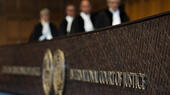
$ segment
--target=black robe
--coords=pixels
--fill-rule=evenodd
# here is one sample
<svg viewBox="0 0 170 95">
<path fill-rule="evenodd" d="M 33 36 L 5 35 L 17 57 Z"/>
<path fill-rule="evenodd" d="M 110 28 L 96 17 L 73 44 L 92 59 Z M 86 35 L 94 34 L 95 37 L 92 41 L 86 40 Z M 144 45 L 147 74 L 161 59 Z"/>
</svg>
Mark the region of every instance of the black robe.
<svg viewBox="0 0 170 95">
<path fill-rule="evenodd" d="M 85 32 L 84 26 L 84 22 L 83 18 L 79 15 L 74 19 L 71 30 L 71 33 L 80 33 Z M 95 15 L 93 14 L 91 14 L 91 20 L 94 27 L 95 27 Z"/>
<path fill-rule="evenodd" d="M 110 9 L 105 9 L 105 10 L 98 13 L 96 17 L 95 22 L 96 28 L 102 28 L 108 26 L 112 26 L 113 14 L 108 10 Z M 127 15 L 124 10 L 120 9 L 119 8 L 120 14 L 121 23 L 126 22 L 130 20 L 128 16 Z"/>
<path fill-rule="evenodd" d="M 39 24 L 36 24 L 30 37 L 29 43 L 30 42 L 34 42 L 38 41 L 40 36 L 42 36 L 42 27 L 43 27 L 41 23 L 37 23 Z M 52 23 L 50 23 L 50 25 L 51 33 L 53 38 L 57 36 L 58 35 L 56 25 Z"/>
<path fill-rule="evenodd" d="M 63 19 L 59 27 L 59 28 L 58 32 L 59 36 L 64 36 L 68 34 L 67 27 L 68 23 L 66 19 Z"/>
</svg>

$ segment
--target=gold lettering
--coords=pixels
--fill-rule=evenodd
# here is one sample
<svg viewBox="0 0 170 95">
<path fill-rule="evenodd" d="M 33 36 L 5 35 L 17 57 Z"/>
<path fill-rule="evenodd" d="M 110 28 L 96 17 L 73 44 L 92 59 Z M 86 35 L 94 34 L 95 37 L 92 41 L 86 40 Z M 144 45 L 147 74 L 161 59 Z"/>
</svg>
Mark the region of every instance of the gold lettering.
<svg viewBox="0 0 170 95">
<path fill-rule="evenodd" d="M 135 87 L 139 89 L 141 89 L 139 81 L 139 77 L 136 73 L 135 80 Z"/>
<path fill-rule="evenodd" d="M 99 79 L 98 76 L 99 78 L 98 73 L 97 71 L 94 71 L 94 77 L 95 75 L 94 79 L 95 77 L 95 83 L 99 83 Z"/>
<path fill-rule="evenodd" d="M 115 73 L 115 78 L 114 76 L 115 80 L 114 78 L 115 82 L 115 85 L 118 86 L 118 73 Z"/>
<path fill-rule="evenodd" d="M 114 75 L 115 77 L 115 72 L 109 72 L 109 77 L 110 75 L 109 80 L 110 85 L 115 85 L 114 77 L 115 79 Z"/>
<path fill-rule="evenodd" d="M 146 83 L 145 78 L 146 77 L 145 74 L 141 74 L 140 72 L 140 77 L 142 78 L 142 82 L 141 85 L 142 83 L 141 88 L 143 90 L 145 90 L 146 87 L 145 86 Z"/>
<path fill-rule="evenodd" d="M 118 72 L 118 86 L 121 86 L 122 82 L 122 72 Z"/>
<path fill-rule="evenodd" d="M 105 83 L 104 79 L 104 75 L 102 71 L 100 71 L 99 74 L 99 82 L 100 84 L 104 84 Z"/>
<path fill-rule="evenodd" d="M 130 73 L 132 81 L 132 88 L 135 88 L 135 78 L 136 74 L 131 72 Z"/>
<path fill-rule="evenodd" d="M 127 73 L 124 72 L 123 75 L 123 87 L 128 87 L 127 78 Z"/>
<path fill-rule="evenodd" d="M 128 72 L 127 74 L 127 83 L 128 87 L 131 87 L 133 84 L 133 82 L 130 74 Z"/>
<path fill-rule="evenodd" d="M 95 76 L 94 76 L 92 71 L 89 71 L 89 76 L 90 82 L 95 82 L 94 79 Z"/>
<path fill-rule="evenodd" d="M 39 67 L 24 67 L 20 66 L 22 67 L 16 66 L 4 66 L 3 65 L 2 70 L 1 72 L 5 74 L 10 74 L 21 75 L 25 75 L 36 76 L 40 76 L 41 75 L 41 71 Z"/>
<path fill-rule="evenodd" d="M 110 85 L 120 86 L 139 89 L 145 90 L 145 85 L 146 83 L 145 76 L 146 78 L 145 74 L 138 73 L 134 73 L 130 72 L 130 73 L 125 72 L 121 72 L 107 71 L 99 71 L 85 70 L 75 69 L 71 69 L 70 72 L 70 80 L 74 80 L 86 82 L 96 83 Z"/>
</svg>

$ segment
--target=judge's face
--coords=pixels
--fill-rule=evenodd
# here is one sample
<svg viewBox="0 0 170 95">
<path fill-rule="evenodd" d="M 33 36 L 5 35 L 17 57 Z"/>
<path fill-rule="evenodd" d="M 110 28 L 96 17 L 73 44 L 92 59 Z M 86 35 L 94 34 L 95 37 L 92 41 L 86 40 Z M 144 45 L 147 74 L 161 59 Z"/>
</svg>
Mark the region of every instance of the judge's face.
<svg viewBox="0 0 170 95">
<path fill-rule="evenodd" d="M 50 20 L 50 16 L 46 14 L 47 15 L 42 15 L 41 18 L 41 20 L 45 22 L 49 22 Z"/>
<path fill-rule="evenodd" d="M 70 6 L 67 6 L 66 10 L 66 14 L 67 16 L 71 16 L 74 17 L 75 15 L 75 7 L 72 5 L 68 5 Z"/>
<path fill-rule="evenodd" d="M 91 11 L 91 5 L 89 1 L 85 0 L 84 0 L 81 2 L 80 9 L 81 11 L 85 13 L 90 13 Z"/>
<path fill-rule="evenodd" d="M 112 10 L 117 10 L 120 4 L 120 0 L 108 0 L 108 7 L 114 9 Z"/>
</svg>

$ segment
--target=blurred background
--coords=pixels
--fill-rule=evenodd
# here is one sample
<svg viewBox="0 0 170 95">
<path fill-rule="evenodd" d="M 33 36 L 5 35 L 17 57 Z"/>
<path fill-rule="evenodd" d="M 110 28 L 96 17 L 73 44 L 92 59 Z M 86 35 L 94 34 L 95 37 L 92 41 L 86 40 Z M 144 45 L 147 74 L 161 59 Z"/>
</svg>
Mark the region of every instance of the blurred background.
<svg viewBox="0 0 170 95">
<path fill-rule="evenodd" d="M 64 17 L 65 8 L 66 4 L 71 3 L 69 2 L 73 3 L 77 6 L 77 10 L 78 8 L 80 0 L 0 0 L 0 45 L 6 45 L 19 43 L 23 43 L 27 42 L 34 26 L 39 20 L 39 11 L 43 8 L 49 8 L 51 11 L 51 16 L 52 22 L 58 25 L 59 23 Z M 170 0 L 123 0 L 123 2 L 125 9 L 131 20 L 132 21 L 138 19 L 156 14 L 167 11 L 170 9 L 169 3 L 170 5 Z M 93 11 L 95 12 L 102 9 L 106 7 L 106 0 L 91 0 L 93 7 Z"/>
</svg>

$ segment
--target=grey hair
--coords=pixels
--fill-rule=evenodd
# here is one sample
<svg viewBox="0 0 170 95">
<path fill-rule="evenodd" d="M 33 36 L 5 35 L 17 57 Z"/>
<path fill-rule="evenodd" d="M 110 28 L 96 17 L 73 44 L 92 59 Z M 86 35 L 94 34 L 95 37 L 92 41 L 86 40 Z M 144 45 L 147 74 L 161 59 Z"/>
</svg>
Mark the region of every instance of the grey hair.
<svg viewBox="0 0 170 95">
<path fill-rule="evenodd" d="M 50 10 L 47 8 L 45 8 L 40 11 L 40 16 L 46 15 L 50 15 Z"/>
<path fill-rule="evenodd" d="M 107 0 L 107 2 L 111 2 L 113 0 Z"/>
<path fill-rule="evenodd" d="M 113 0 L 107 0 L 107 2 L 111 2 Z M 120 1 L 121 1 L 122 0 L 120 0 Z"/>
</svg>

